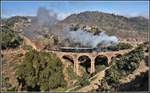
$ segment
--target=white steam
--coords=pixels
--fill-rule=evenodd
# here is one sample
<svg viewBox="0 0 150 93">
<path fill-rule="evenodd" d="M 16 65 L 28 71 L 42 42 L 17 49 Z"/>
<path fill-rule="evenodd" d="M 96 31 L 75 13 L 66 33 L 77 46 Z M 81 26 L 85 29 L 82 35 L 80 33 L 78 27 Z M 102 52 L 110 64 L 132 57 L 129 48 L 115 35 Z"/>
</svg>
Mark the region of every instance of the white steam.
<svg viewBox="0 0 150 93">
<path fill-rule="evenodd" d="M 118 38 L 115 36 L 109 36 L 104 32 L 102 32 L 98 35 L 93 35 L 93 33 L 90 33 L 86 31 L 79 29 L 76 31 L 71 31 L 70 32 L 69 27 L 66 26 L 70 24 L 62 24 L 60 25 L 56 24 L 58 21 L 58 14 L 51 10 L 50 11 L 42 7 L 38 9 L 36 18 L 32 21 L 31 25 L 27 27 L 24 29 L 25 35 L 26 35 L 32 38 L 35 37 L 39 36 L 43 34 L 47 34 L 47 32 L 56 36 L 58 36 L 59 40 L 61 41 L 65 41 L 66 42 L 62 42 L 60 43 L 67 44 L 65 43 L 69 42 L 64 40 L 69 40 L 70 45 L 75 45 L 73 44 L 78 43 L 82 46 L 94 47 L 98 47 L 100 45 L 110 45 L 118 43 Z M 45 28 L 46 26 L 48 30 L 46 31 L 45 32 Z M 63 28 L 63 32 L 62 30 Z"/>
<path fill-rule="evenodd" d="M 117 44 L 118 42 L 118 38 L 115 36 L 109 36 L 104 32 L 102 32 L 98 35 L 93 35 L 93 33 L 91 33 L 84 31 L 80 29 L 76 31 L 70 31 L 68 32 L 67 30 L 68 33 L 66 37 L 68 38 L 72 41 L 78 43 L 82 44 L 81 45 L 93 47 L 97 47 L 99 45 L 105 45 L 109 46 L 110 45 Z"/>
<path fill-rule="evenodd" d="M 56 23 L 57 21 L 57 14 L 52 10 L 47 10 L 46 8 L 40 7 L 37 12 L 37 16 L 38 24 L 41 25 L 50 25 L 50 26 Z"/>
<path fill-rule="evenodd" d="M 31 21 L 30 26 L 25 27 L 24 30 L 24 35 L 29 37 L 31 38 L 35 38 L 35 39 L 42 35 L 42 34 L 46 34 L 48 31 L 49 33 L 49 28 L 53 26 L 58 22 L 57 19 L 57 13 L 56 13 L 52 10 L 47 10 L 46 8 L 40 7 L 37 12 L 37 15 L 35 17 L 31 17 L 30 19 Z M 48 29 L 46 32 L 45 28 L 46 28 Z"/>
</svg>

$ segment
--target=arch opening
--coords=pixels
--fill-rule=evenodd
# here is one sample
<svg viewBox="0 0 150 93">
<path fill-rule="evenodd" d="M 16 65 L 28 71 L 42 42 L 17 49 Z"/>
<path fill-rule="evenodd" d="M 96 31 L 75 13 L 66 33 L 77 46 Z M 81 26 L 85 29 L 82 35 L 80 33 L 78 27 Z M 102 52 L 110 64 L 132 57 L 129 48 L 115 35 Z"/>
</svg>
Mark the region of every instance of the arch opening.
<svg viewBox="0 0 150 93">
<path fill-rule="evenodd" d="M 68 55 L 65 55 L 61 57 L 67 61 L 71 62 L 73 65 L 74 62 L 73 57 L 72 57 Z"/>
<path fill-rule="evenodd" d="M 90 73 L 91 61 L 90 57 L 86 55 L 83 55 L 79 57 L 78 60 L 79 61 L 81 66 L 84 68 L 85 68 L 85 70 L 89 75 Z"/>
<path fill-rule="evenodd" d="M 98 55 L 95 59 L 95 65 L 103 65 L 108 66 L 108 58 L 106 56 L 102 55 Z"/>
<path fill-rule="evenodd" d="M 106 56 L 102 55 L 98 55 L 95 59 L 95 64 L 96 72 L 103 70 L 104 68 L 108 66 L 108 58 Z"/>
<path fill-rule="evenodd" d="M 118 58 L 122 57 L 122 54 L 116 54 L 116 58 Z"/>
</svg>

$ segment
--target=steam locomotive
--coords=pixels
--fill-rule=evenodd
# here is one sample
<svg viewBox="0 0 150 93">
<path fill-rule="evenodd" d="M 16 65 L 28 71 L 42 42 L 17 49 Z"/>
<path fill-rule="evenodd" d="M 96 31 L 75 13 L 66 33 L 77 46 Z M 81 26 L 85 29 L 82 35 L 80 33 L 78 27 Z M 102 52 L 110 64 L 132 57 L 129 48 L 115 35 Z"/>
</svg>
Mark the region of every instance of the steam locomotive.
<svg viewBox="0 0 150 93">
<path fill-rule="evenodd" d="M 112 51 L 116 51 L 108 47 L 96 48 L 86 48 L 72 47 L 60 47 L 59 50 L 63 52 L 93 52 L 94 51 L 99 52 Z"/>
</svg>

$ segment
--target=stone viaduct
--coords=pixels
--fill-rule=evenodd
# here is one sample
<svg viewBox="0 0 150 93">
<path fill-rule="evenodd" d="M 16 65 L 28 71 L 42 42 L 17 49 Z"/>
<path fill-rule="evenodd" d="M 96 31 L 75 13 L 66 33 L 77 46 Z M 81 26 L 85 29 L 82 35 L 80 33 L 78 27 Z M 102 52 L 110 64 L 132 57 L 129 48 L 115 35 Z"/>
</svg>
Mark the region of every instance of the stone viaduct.
<svg viewBox="0 0 150 93">
<path fill-rule="evenodd" d="M 95 72 L 95 58 L 98 56 L 103 56 L 107 57 L 107 61 L 109 65 L 111 63 L 111 59 L 116 56 L 119 55 L 123 55 L 123 54 L 128 52 L 131 50 L 121 50 L 119 51 L 112 51 L 102 52 L 98 52 L 94 51 L 89 53 L 85 52 L 87 53 L 83 52 L 84 53 L 80 52 L 68 52 L 54 51 L 45 51 L 47 52 L 51 52 L 55 54 L 56 54 L 56 56 L 60 58 L 60 60 L 64 62 L 65 61 L 64 56 L 68 56 L 71 57 L 72 60 L 74 65 L 74 72 L 78 75 L 80 75 L 80 70 L 79 72 L 80 68 L 80 64 L 79 57 L 84 56 L 88 56 L 90 58 L 91 62 L 90 65 L 91 63 L 90 74 L 91 74 Z"/>
<path fill-rule="evenodd" d="M 131 51 L 131 49 L 127 49 L 127 50 L 114 51 L 100 52 L 95 51 L 91 52 L 67 52 L 57 51 L 53 51 L 45 50 L 45 52 L 50 52 L 56 54 L 56 56 L 60 58 L 60 60 L 64 62 L 65 61 L 64 56 L 70 56 L 73 62 L 74 66 L 74 72 L 78 75 L 80 75 L 79 71 L 80 67 L 80 64 L 79 57 L 84 56 L 86 56 L 90 58 L 91 62 L 90 65 L 91 63 L 91 67 L 90 72 L 91 74 L 95 72 L 95 61 L 96 57 L 100 55 L 101 56 L 105 56 L 107 59 L 108 64 L 112 63 L 111 62 L 111 59 L 119 54 L 121 55 L 130 51 Z M 28 38 L 24 36 L 22 36 L 24 40 L 24 43 L 28 44 L 26 45 L 30 45 L 34 48 L 33 49 L 40 51 L 32 41 Z"/>
<path fill-rule="evenodd" d="M 64 56 L 68 56 L 71 57 L 72 60 L 74 65 L 74 72 L 78 75 L 80 75 L 79 71 L 80 69 L 80 64 L 79 57 L 84 56 L 88 56 L 86 57 L 90 58 L 91 62 L 90 65 L 91 63 L 90 67 L 91 65 L 90 72 L 91 74 L 95 72 L 95 60 L 97 56 L 105 56 L 107 59 L 108 64 L 112 63 L 111 62 L 111 59 L 119 54 L 121 55 L 130 51 L 132 50 L 128 49 L 130 50 L 126 49 L 128 50 L 113 51 L 101 52 L 96 51 L 90 52 L 67 52 L 57 51 L 53 51 L 45 50 L 45 52 L 50 52 L 56 54 L 56 56 L 60 58 L 60 60 L 64 62 L 65 61 Z M 33 49 L 40 51 L 32 41 L 28 38 L 24 36 L 22 36 L 24 40 L 24 43 L 28 44 L 26 45 L 30 45 L 34 48 Z"/>
</svg>

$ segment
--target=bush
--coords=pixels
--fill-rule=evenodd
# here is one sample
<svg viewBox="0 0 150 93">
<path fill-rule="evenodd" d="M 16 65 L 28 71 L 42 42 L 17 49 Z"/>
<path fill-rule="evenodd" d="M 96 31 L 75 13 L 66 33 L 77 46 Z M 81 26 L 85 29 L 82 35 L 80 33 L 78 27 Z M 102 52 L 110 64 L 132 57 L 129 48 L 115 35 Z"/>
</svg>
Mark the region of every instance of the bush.
<svg viewBox="0 0 150 93">
<path fill-rule="evenodd" d="M 25 45 L 24 44 L 23 49 L 28 50 L 32 50 L 33 49 L 32 46 L 28 45 Z"/>
<path fill-rule="evenodd" d="M 75 84 L 81 86 L 85 86 L 90 84 L 89 80 L 89 76 L 86 74 L 84 74 L 79 80 L 79 81 Z"/>
<path fill-rule="evenodd" d="M 9 78 L 4 76 L 4 75 L 3 73 L 0 79 L 1 81 L 1 85 L 0 86 L 2 91 L 4 91 L 13 86 L 9 83 Z"/>
<path fill-rule="evenodd" d="M 142 46 L 138 46 L 138 47 L 128 53 L 127 53 L 120 57 L 116 59 L 116 58 L 113 59 L 113 63 L 111 67 L 109 68 L 111 69 L 106 70 L 105 74 L 105 78 L 104 76 L 103 81 L 104 81 L 106 82 L 101 82 L 101 86 L 102 86 L 100 90 L 112 90 L 116 88 L 117 86 L 118 88 L 119 80 L 120 79 L 128 75 L 134 71 L 136 69 L 137 69 L 140 63 L 140 61 L 144 59 L 144 53 L 143 48 Z M 107 84 L 107 88 L 106 86 Z"/>
<path fill-rule="evenodd" d="M 25 21 L 27 21 L 27 18 L 26 17 L 16 16 L 14 17 L 12 17 L 6 20 L 6 26 L 13 27 L 15 23 Z"/>
<path fill-rule="evenodd" d="M 10 48 L 14 48 L 18 46 L 22 43 L 22 38 L 16 33 L 11 30 L 6 26 L 3 26 L 0 34 L 1 39 L 2 37 L 1 44 L 2 49 Z"/>
<path fill-rule="evenodd" d="M 132 47 L 133 46 L 127 43 L 120 43 L 114 46 L 109 46 L 108 49 L 109 50 L 115 51 L 118 50 L 131 49 Z"/>
<path fill-rule="evenodd" d="M 34 50 L 30 50 L 30 51 L 26 53 L 25 57 L 22 64 L 18 66 L 17 71 L 16 70 L 17 77 L 19 84 L 22 84 L 22 90 L 29 90 L 33 91 L 33 90 L 37 91 L 38 90 L 45 91 L 49 91 L 53 89 L 55 89 L 59 87 L 65 87 L 66 85 L 66 81 L 64 80 L 64 76 L 62 71 L 63 67 L 62 63 L 60 61 L 54 54 L 50 54 L 43 52 L 38 52 Z"/>
<path fill-rule="evenodd" d="M 67 72 L 70 80 L 73 80 L 78 78 L 78 77 L 74 72 L 72 66 L 70 66 L 67 68 Z"/>
<path fill-rule="evenodd" d="M 76 31 L 80 28 L 78 23 L 77 25 L 76 23 L 76 25 L 71 25 L 70 30 L 71 31 Z"/>
<path fill-rule="evenodd" d="M 104 79 L 101 80 L 101 85 L 98 85 L 98 89 L 95 90 L 97 91 L 109 91 L 111 88 L 108 84 L 106 80 Z"/>
</svg>

